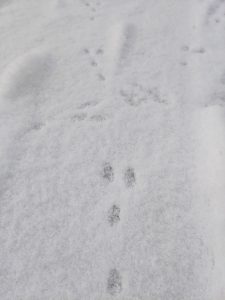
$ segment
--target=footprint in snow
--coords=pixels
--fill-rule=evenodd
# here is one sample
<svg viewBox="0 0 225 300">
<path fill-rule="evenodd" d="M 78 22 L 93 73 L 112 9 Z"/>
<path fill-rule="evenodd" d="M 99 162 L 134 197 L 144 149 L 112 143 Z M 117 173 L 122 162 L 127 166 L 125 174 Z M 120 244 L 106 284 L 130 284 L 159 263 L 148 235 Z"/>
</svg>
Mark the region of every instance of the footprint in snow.
<svg viewBox="0 0 225 300">
<path fill-rule="evenodd" d="M 107 119 L 106 116 L 100 114 L 96 114 L 96 115 L 91 116 L 90 120 L 91 118 L 91 121 L 99 122 L 103 122 Z"/>
<path fill-rule="evenodd" d="M 79 107 L 76 107 L 80 110 L 84 110 L 85 109 L 94 107 L 98 105 L 100 103 L 96 101 L 88 101 L 86 102 L 85 102 L 79 105 Z"/>
<path fill-rule="evenodd" d="M 110 295 L 114 296 L 120 294 L 122 290 L 122 279 L 120 273 L 116 270 L 118 269 L 111 269 L 108 276 L 107 285 L 107 291 Z"/>
<path fill-rule="evenodd" d="M 192 50 L 193 53 L 200 54 L 204 54 L 206 52 L 205 48 L 201 47 L 197 48 L 196 48 Z"/>
<path fill-rule="evenodd" d="M 136 183 L 136 177 L 135 172 L 133 168 L 130 167 L 126 169 L 124 175 L 124 182 L 126 187 L 129 188 L 133 187 Z"/>
<path fill-rule="evenodd" d="M 102 176 L 104 180 L 106 180 L 108 182 L 112 182 L 114 179 L 114 173 L 113 168 L 110 163 L 105 163 L 103 166 Z"/>
<path fill-rule="evenodd" d="M 116 224 L 120 221 L 120 208 L 116 205 L 114 205 L 109 209 L 108 214 L 108 221 L 111 226 L 115 225 Z"/>
<path fill-rule="evenodd" d="M 101 58 L 104 53 L 104 50 L 101 48 L 99 48 L 96 50 L 91 51 L 89 48 L 84 48 L 83 50 L 84 54 L 88 57 L 89 62 L 91 66 L 92 67 L 96 69 L 97 71 L 96 75 L 100 82 L 101 81 L 105 81 L 106 79 L 104 75 L 101 71 L 100 68 L 101 70 L 100 64 L 101 66 Z"/>
<path fill-rule="evenodd" d="M 82 121 L 86 119 L 87 115 L 84 113 L 79 113 L 81 114 L 78 113 L 76 114 L 74 114 L 71 119 L 71 120 L 75 122 L 76 121 Z"/>
<path fill-rule="evenodd" d="M 153 101 L 162 104 L 167 104 L 167 100 L 161 95 L 157 87 L 151 88 L 145 88 L 141 85 L 136 83 L 129 85 L 120 90 L 120 95 L 125 103 L 126 103 L 131 106 L 136 107 L 148 102 L 149 101 Z"/>
<path fill-rule="evenodd" d="M 223 6 L 225 2 L 225 0 L 215 0 L 211 1 L 211 5 L 210 3 L 207 9 L 206 16 L 207 21 L 212 17 L 218 13 L 221 7 L 223 7 Z"/>
</svg>

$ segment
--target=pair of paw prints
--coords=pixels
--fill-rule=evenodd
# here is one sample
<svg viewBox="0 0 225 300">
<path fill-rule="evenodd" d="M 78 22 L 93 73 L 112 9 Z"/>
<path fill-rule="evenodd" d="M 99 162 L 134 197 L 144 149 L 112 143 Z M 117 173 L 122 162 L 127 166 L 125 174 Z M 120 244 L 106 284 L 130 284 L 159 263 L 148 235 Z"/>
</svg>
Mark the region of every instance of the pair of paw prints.
<svg viewBox="0 0 225 300">
<path fill-rule="evenodd" d="M 186 52 L 192 51 L 190 52 L 194 53 L 203 54 L 206 52 L 205 48 L 201 46 L 199 47 L 195 47 L 191 49 L 190 48 L 188 45 L 182 45 L 181 47 L 181 51 Z"/>
<path fill-rule="evenodd" d="M 112 227 L 120 222 L 120 213 L 121 211 L 119 206 L 115 204 L 113 204 L 108 211 L 107 216 L 108 222 Z M 134 169 L 130 167 L 128 167 L 125 171 L 124 173 L 123 180 L 126 188 L 133 188 L 136 182 L 136 178 Z M 113 182 L 115 177 L 114 172 L 114 170 L 110 163 L 105 163 L 103 167 L 102 176 L 103 179 L 109 183 L 111 183 Z"/>
<path fill-rule="evenodd" d="M 124 172 L 123 176 L 123 180 L 126 187 L 129 188 L 133 187 L 136 183 L 136 177 L 134 168 L 130 167 L 128 167 Z M 111 182 L 113 181 L 115 176 L 114 175 L 114 170 L 111 164 L 107 162 L 107 163 L 104 164 L 103 167 L 102 175 L 103 179 L 109 182 Z"/>
<path fill-rule="evenodd" d="M 99 48 L 94 51 L 92 51 L 88 48 L 84 48 L 83 51 L 86 56 L 87 56 L 89 63 L 92 68 L 96 69 L 96 75 L 99 81 L 100 81 L 104 82 L 106 79 L 104 75 L 101 71 L 101 59 L 104 54 L 104 50 L 101 48 Z"/>
<path fill-rule="evenodd" d="M 88 116 L 86 113 L 78 113 L 74 114 L 71 118 L 71 120 L 74 122 L 79 122 L 83 121 L 88 120 L 92 122 L 102 123 L 103 122 L 107 120 L 107 116 L 99 114 L 95 114 L 89 117 Z"/>
<path fill-rule="evenodd" d="M 99 8 L 101 5 L 100 1 L 96 0 L 98 1 L 90 1 L 84 0 L 82 1 L 84 6 L 88 9 L 91 15 L 90 18 L 91 21 L 94 21 Z"/>
<path fill-rule="evenodd" d="M 203 54 L 207 51 L 206 50 L 205 48 L 201 46 L 199 47 L 195 47 L 191 49 L 189 46 L 184 44 L 185 45 L 182 45 L 180 49 L 184 54 L 184 56 L 182 60 L 180 61 L 180 65 L 185 66 L 187 66 L 188 62 L 187 61 L 188 57 L 185 54 L 185 53 L 192 54 Z"/>
<path fill-rule="evenodd" d="M 86 120 L 90 120 L 88 121 L 100 123 L 106 121 L 108 117 L 104 114 L 98 113 L 93 114 L 90 116 L 89 117 L 85 110 L 89 110 L 95 107 L 100 103 L 96 101 L 90 101 L 82 104 L 76 109 L 80 110 L 71 116 L 71 120 L 74 122 L 80 122 Z"/>
<path fill-rule="evenodd" d="M 136 107 L 141 105 L 146 102 L 151 101 L 156 102 L 162 104 L 167 104 L 167 100 L 161 95 L 157 87 L 145 89 L 142 85 L 135 83 L 134 83 L 120 90 L 120 95 L 125 103 L 129 104 L 128 105 Z"/>
<path fill-rule="evenodd" d="M 112 226 L 118 224 L 120 221 L 120 213 L 121 211 L 119 206 L 115 204 L 113 204 L 108 211 L 107 217 L 108 219 L 109 224 Z M 127 168 L 127 169 L 124 174 L 124 181 L 126 188 L 130 188 L 134 186 L 136 182 L 136 179 L 135 172 L 133 168 Z M 111 165 L 107 164 L 104 168 L 103 178 L 109 182 L 112 182 L 114 179 L 114 173 L 112 168 Z"/>
</svg>

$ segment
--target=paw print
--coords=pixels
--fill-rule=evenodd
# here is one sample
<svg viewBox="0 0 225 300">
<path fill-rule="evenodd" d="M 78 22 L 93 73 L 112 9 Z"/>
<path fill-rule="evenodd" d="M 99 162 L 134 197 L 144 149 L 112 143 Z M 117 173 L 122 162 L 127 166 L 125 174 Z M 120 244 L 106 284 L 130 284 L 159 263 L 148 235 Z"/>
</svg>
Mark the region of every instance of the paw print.
<svg viewBox="0 0 225 300">
<path fill-rule="evenodd" d="M 105 76 L 104 75 L 101 71 L 101 58 L 104 54 L 104 52 L 102 48 L 97 48 L 96 50 L 92 51 L 88 48 L 84 48 L 83 51 L 83 52 L 87 57 L 89 61 L 91 67 L 95 69 L 96 69 L 96 76 L 98 79 L 98 80 L 102 82 L 106 80 Z"/>
<path fill-rule="evenodd" d="M 126 87 L 120 90 L 120 94 L 124 101 L 125 102 L 131 106 L 137 107 L 148 101 L 153 101 L 158 103 L 163 104 L 167 103 L 166 99 L 160 95 L 158 88 L 154 87 L 155 88 L 145 88 L 141 85 L 136 83 L 135 84 L 129 85 Z"/>
</svg>

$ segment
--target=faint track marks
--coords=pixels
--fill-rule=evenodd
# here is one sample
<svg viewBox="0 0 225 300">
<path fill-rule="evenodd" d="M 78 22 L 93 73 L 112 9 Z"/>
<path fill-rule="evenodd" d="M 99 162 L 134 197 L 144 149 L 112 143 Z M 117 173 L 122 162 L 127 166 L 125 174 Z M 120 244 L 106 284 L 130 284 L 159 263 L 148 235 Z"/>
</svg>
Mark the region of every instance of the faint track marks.
<svg viewBox="0 0 225 300">
<path fill-rule="evenodd" d="M 136 178 L 135 171 L 132 167 L 128 167 L 125 171 L 124 176 L 124 182 L 126 187 L 129 188 L 133 187 L 136 183 Z"/>
<path fill-rule="evenodd" d="M 113 182 L 114 178 L 114 172 L 113 168 L 110 163 L 106 162 L 107 163 L 104 163 L 102 172 L 102 176 L 105 181 L 109 182 Z"/>
<path fill-rule="evenodd" d="M 115 204 L 109 209 L 108 214 L 108 221 L 111 226 L 115 225 L 115 224 L 119 223 L 120 219 L 120 208 L 116 205 Z"/>
<path fill-rule="evenodd" d="M 120 274 L 117 269 L 111 269 L 108 276 L 107 285 L 107 292 L 113 296 L 115 296 L 122 292 L 122 279 Z"/>
<path fill-rule="evenodd" d="M 141 105 L 150 101 L 156 102 L 162 104 L 167 104 L 167 100 L 163 97 L 161 96 L 159 91 L 157 87 L 151 88 L 144 88 L 142 85 L 135 83 L 134 84 L 128 85 L 120 90 L 120 96 L 122 97 L 123 101 L 132 106 L 136 107 Z"/>
</svg>

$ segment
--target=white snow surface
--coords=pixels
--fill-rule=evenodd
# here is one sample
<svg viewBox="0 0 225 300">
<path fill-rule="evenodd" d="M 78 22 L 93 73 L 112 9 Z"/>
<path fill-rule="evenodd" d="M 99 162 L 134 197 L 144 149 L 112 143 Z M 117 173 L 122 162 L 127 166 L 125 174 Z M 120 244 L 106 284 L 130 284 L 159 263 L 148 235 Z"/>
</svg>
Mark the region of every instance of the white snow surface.
<svg viewBox="0 0 225 300">
<path fill-rule="evenodd" d="M 0 300 L 225 300 L 225 0 L 0 0 Z"/>
</svg>

